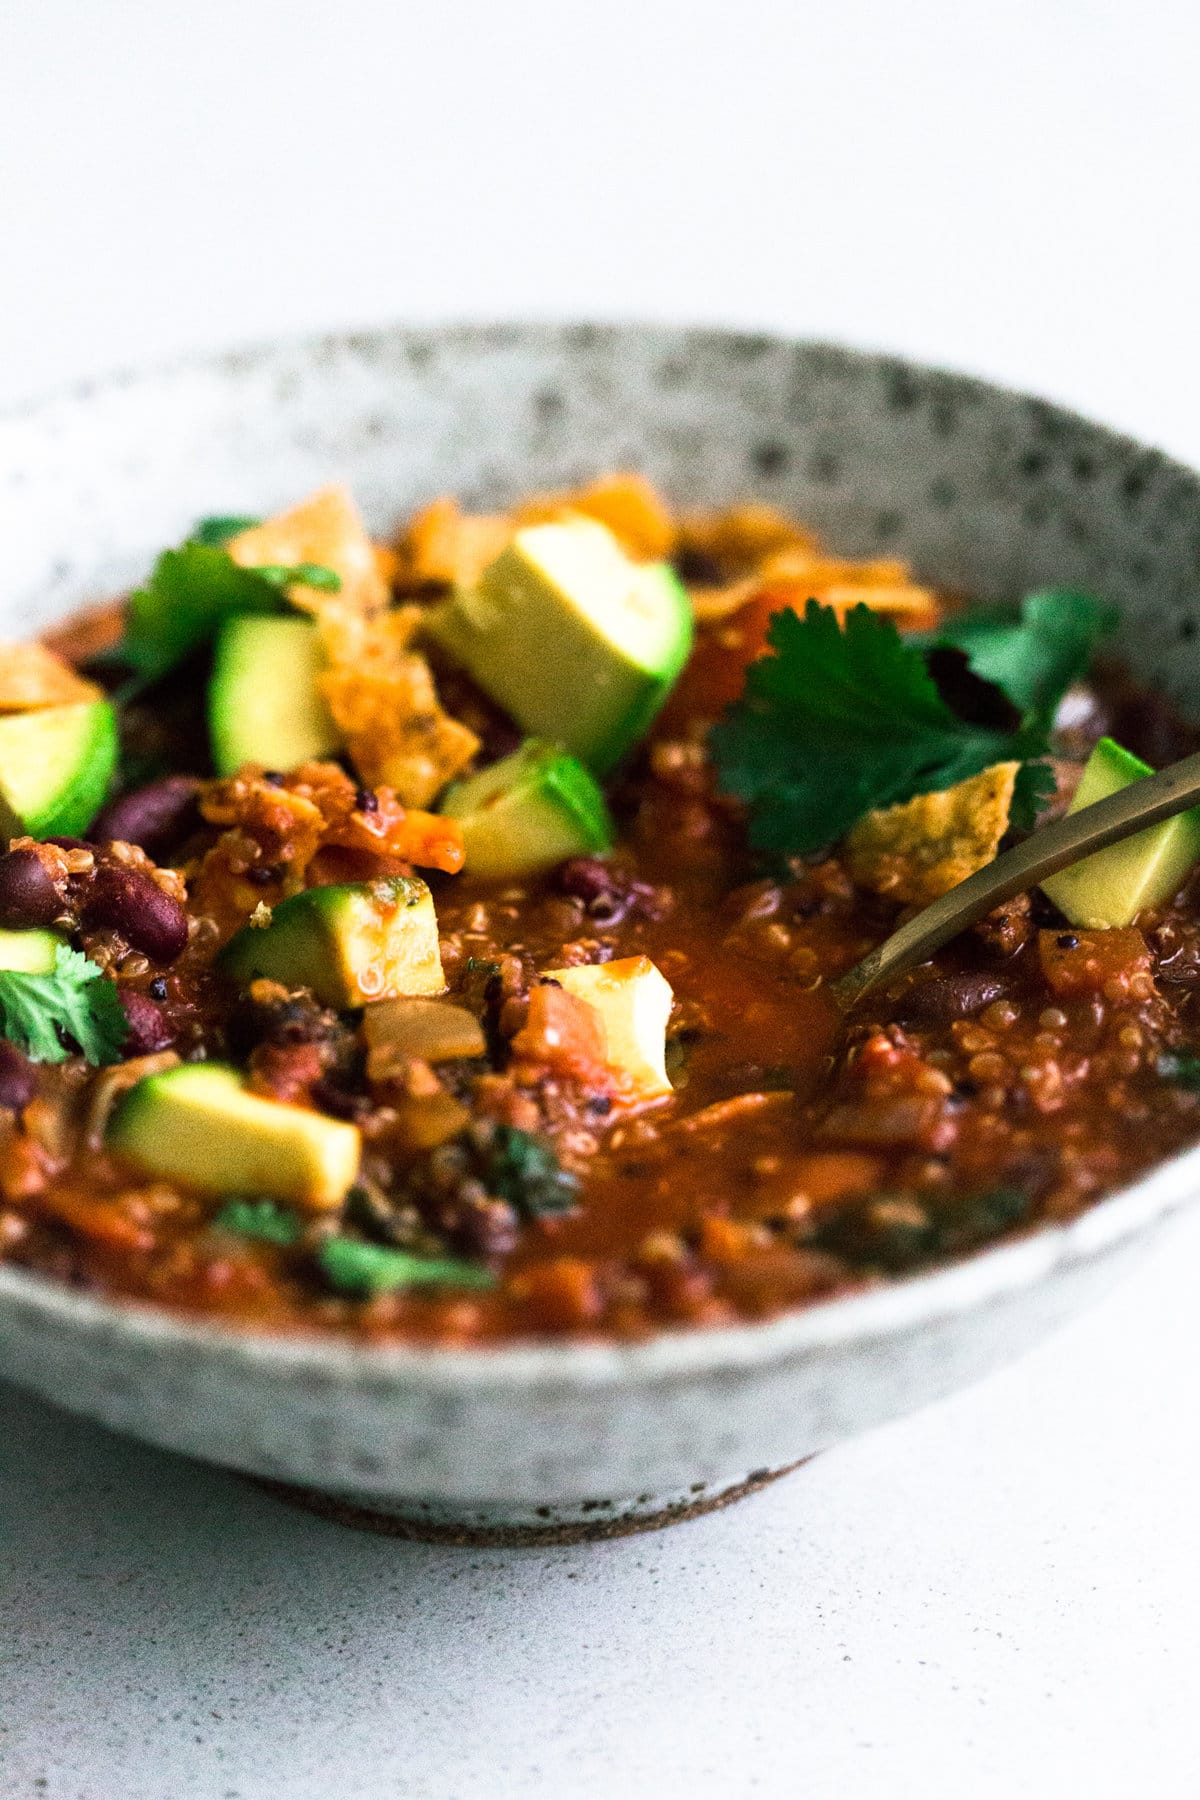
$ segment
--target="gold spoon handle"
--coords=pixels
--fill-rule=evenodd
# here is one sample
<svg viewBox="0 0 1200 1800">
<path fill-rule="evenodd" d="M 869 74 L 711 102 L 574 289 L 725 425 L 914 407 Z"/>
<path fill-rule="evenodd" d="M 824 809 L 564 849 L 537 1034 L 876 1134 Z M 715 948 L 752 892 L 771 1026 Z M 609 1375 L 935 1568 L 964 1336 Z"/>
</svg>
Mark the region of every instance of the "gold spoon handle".
<svg viewBox="0 0 1200 1800">
<path fill-rule="evenodd" d="M 848 1012 L 869 990 L 927 960 L 933 953 L 993 908 L 1067 866 L 1200 802 L 1200 756 L 1198 752 L 1040 830 L 920 911 L 828 988 L 838 1009 Z"/>
</svg>

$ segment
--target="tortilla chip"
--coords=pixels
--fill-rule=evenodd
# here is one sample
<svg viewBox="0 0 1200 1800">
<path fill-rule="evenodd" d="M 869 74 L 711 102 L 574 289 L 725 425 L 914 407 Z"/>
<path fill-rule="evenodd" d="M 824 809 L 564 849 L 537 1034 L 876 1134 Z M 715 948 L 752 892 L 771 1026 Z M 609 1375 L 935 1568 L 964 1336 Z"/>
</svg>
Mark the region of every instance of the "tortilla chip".
<svg viewBox="0 0 1200 1800">
<path fill-rule="evenodd" d="M 35 641 L 11 645 L 0 645 L 0 713 L 21 712 L 49 706 L 95 701 L 102 698 L 102 689 L 77 674 L 70 664 L 44 645 Z"/>
<path fill-rule="evenodd" d="M 647 479 L 634 471 L 603 475 L 590 485 L 573 491 L 536 496 L 522 503 L 516 516 L 519 525 L 553 522 L 571 514 L 584 515 L 608 527 L 618 539 L 626 553 L 639 562 L 670 558 L 676 547 L 677 529 L 665 502 Z"/>
<path fill-rule="evenodd" d="M 792 546 L 766 555 L 752 575 L 725 587 L 693 591 L 694 613 L 700 621 L 720 620 L 733 614 L 766 590 L 770 590 L 775 611 L 788 606 L 802 613 L 810 598 L 834 609 L 843 623 L 846 613 L 859 603 L 890 616 L 900 630 L 933 629 L 940 617 L 940 607 L 934 594 L 914 581 L 905 563 L 887 558 L 858 562 L 834 557 L 810 548 Z"/>
<path fill-rule="evenodd" d="M 1007 825 L 1019 762 L 1001 762 L 944 791 L 920 795 L 905 803 L 868 813 L 846 837 L 848 871 L 858 885 L 908 904 L 924 905 L 953 888 L 994 860 Z"/>
<path fill-rule="evenodd" d="M 513 520 L 505 515 L 476 515 L 463 513 L 455 499 L 442 496 L 415 515 L 396 546 L 400 583 L 414 588 L 474 585 L 484 568 L 504 550 L 515 528 Z"/>
<path fill-rule="evenodd" d="M 324 609 L 319 622 L 330 665 L 317 681 L 359 776 L 368 787 L 391 786 L 407 807 L 424 807 L 470 762 L 480 747 L 476 735 L 442 709 L 426 659 L 408 647 L 423 610 L 413 605 L 368 618 L 333 607 Z"/>
<path fill-rule="evenodd" d="M 388 582 L 354 501 L 345 486 L 333 485 L 320 489 L 298 505 L 234 536 L 226 546 L 229 555 L 243 567 L 314 564 L 333 569 L 341 579 L 340 603 L 366 611 L 382 608 L 389 600 Z M 293 604 L 307 611 L 319 611 L 328 595 L 298 583 L 287 591 Z"/>
</svg>

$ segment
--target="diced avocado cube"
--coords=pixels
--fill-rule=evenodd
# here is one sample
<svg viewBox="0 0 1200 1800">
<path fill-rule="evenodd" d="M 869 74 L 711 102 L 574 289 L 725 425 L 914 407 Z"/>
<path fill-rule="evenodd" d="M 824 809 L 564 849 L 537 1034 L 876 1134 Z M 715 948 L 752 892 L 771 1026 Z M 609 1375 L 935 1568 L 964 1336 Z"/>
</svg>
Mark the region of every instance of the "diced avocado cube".
<svg viewBox="0 0 1200 1800">
<path fill-rule="evenodd" d="M 50 974 L 53 970 L 57 951 L 65 940 L 56 933 L 40 929 L 24 929 L 18 930 L 0 929 L 0 971 L 15 972 L 34 975 Z"/>
<path fill-rule="evenodd" d="M 308 987 L 323 1004 L 341 1009 L 399 996 L 440 994 L 445 990 L 434 902 L 427 885 L 417 877 L 396 876 L 370 882 L 312 888 L 279 903 L 266 927 L 246 926 L 227 945 L 220 960 L 227 973 L 244 984 L 263 976 L 291 987 Z"/>
<path fill-rule="evenodd" d="M 315 1210 L 338 1207 L 358 1173 L 361 1143 L 357 1127 L 301 1107 L 268 1100 L 247 1091 L 235 1069 L 219 1064 L 186 1064 L 146 1077 L 121 1098 L 111 1117 L 106 1136 L 106 1146 L 145 1172 L 216 1194 L 250 1192 Z"/>
<path fill-rule="evenodd" d="M 1128 926 L 1141 910 L 1167 902 L 1177 893 L 1190 869 L 1200 860 L 1200 807 L 1152 826 L 1059 872 L 1041 884 L 1045 893 L 1073 925 L 1085 929 L 1112 929 Z M 1071 813 L 1101 800 L 1154 772 L 1150 767 L 1110 738 L 1102 738 L 1093 749 L 1069 809 Z"/>
<path fill-rule="evenodd" d="M 208 697 L 208 718 L 214 765 L 220 775 L 232 775 L 245 763 L 258 763 L 269 769 L 288 771 L 307 761 L 325 758 L 337 750 L 341 739 L 316 680 L 326 662 L 316 624 L 308 618 L 244 614 L 227 619 L 218 634 Z"/>
<path fill-rule="evenodd" d="M 610 962 L 545 971 L 547 977 L 596 1010 L 602 1021 L 606 1035 L 608 1065 L 620 1078 L 629 1098 L 639 1103 L 657 1099 L 673 1092 L 665 1067 L 665 1035 L 673 1000 L 672 988 L 653 962 L 643 954 Z"/>
<path fill-rule="evenodd" d="M 611 850 L 615 836 L 603 795 L 595 779 L 576 758 L 555 746 L 531 738 L 516 752 L 452 787 L 443 800 L 442 812 L 462 825 L 466 870 L 487 879 L 504 879 L 526 875 L 555 865 L 573 856 Z"/>
<path fill-rule="evenodd" d="M 26 831 L 34 837 L 83 835 L 105 800 L 117 761 L 118 745 L 115 713 L 107 700 L 45 707 L 0 717 L 0 790 Z"/>
<path fill-rule="evenodd" d="M 687 593 L 666 563 L 638 564 L 625 555 L 611 530 L 583 517 L 521 529 L 473 587 L 459 590 L 429 616 L 429 632 L 528 733 L 562 744 L 596 772 L 605 773 L 646 732 L 687 660 L 692 641 L 692 609 Z"/>
</svg>

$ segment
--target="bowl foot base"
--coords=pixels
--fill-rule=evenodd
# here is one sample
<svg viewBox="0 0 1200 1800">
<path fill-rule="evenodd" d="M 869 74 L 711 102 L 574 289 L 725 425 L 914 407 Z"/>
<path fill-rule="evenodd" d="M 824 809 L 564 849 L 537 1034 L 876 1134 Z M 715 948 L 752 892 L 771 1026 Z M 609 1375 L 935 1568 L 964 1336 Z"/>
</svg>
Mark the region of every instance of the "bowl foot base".
<svg viewBox="0 0 1200 1800">
<path fill-rule="evenodd" d="M 600 1500 L 533 1507 L 517 1507 L 483 1503 L 456 1508 L 427 1502 L 350 1499 L 264 1478 L 254 1478 L 254 1484 L 282 1502 L 348 1527 L 411 1541 L 478 1547 L 537 1547 L 599 1541 L 660 1529 L 711 1513 L 750 1496 L 811 1460 L 807 1458 L 779 1468 L 757 1470 L 732 1482 L 697 1483 L 683 1493 L 664 1498 L 645 1494 L 630 1500 Z"/>
</svg>

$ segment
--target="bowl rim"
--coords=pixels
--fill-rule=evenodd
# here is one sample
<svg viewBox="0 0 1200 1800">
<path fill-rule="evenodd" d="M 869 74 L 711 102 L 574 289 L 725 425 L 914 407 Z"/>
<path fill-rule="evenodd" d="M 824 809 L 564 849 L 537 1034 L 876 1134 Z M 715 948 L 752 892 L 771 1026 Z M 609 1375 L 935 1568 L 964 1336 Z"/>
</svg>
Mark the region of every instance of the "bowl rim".
<svg viewBox="0 0 1200 1800">
<path fill-rule="evenodd" d="M 0 1262 L 0 1343 L 5 1312 L 96 1338 L 129 1338 L 148 1350 L 169 1347 L 255 1363 L 282 1376 L 313 1372 L 345 1384 L 399 1384 L 449 1392 L 464 1385 L 505 1390 L 531 1385 L 568 1392 L 644 1380 L 649 1383 L 822 1355 L 848 1345 L 885 1341 L 916 1326 L 947 1322 L 1041 1283 L 1062 1270 L 1104 1256 L 1185 1208 L 1200 1191 L 1199 1146 L 1179 1153 L 1066 1223 L 1046 1223 L 929 1270 L 784 1311 L 761 1321 L 658 1331 L 640 1340 L 526 1339 L 493 1345 L 445 1346 L 364 1341 L 311 1329 L 268 1331 L 213 1321 L 138 1299 L 81 1293 L 46 1276 Z M 1034 404 L 1061 422 L 1102 433 L 1114 446 L 1147 456 L 1200 491 L 1200 475 L 1181 461 L 1101 421 L 1033 393 L 898 353 L 775 330 L 656 319 L 527 318 L 384 321 L 373 325 L 257 338 L 235 345 L 179 353 L 71 381 L 0 408 L 0 426 L 18 427 L 64 406 L 80 406 L 110 393 L 199 373 L 245 372 L 283 356 L 344 352 L 385 342 L 454 342 L 482 347 L 543 341 L 599 343 L 653 337 L 725 346 L 738 342 L 754 353 L 783 350 L 827 354 L 868 369 L 873 364 L 947 382 L 961 391 Z"/>
</svg>

